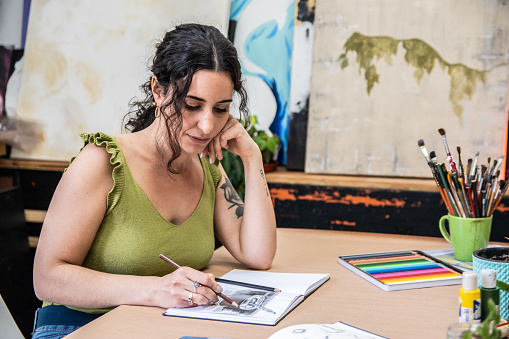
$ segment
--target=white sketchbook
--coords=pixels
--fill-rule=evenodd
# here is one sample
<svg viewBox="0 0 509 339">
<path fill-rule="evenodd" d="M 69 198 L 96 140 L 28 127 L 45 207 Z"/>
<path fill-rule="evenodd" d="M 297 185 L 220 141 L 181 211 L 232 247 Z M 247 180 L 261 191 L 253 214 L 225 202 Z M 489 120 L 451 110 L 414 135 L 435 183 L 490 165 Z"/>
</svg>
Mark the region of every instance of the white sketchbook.
<svg viewBox="0 0 509 339">
<path fill-rule="evenodd" d="M 195 318 L 267 325 L 275 325 L 315 290 L 329 279 L 329 274 L 278 273 L 271 272 L 240 270 L 233 270 L 220 278 L 241 282 L 277 288 L 282 292 L 268 291 L 240 286 L 221 282 L 220 284 L 223 288 L 223 294 L 234 300 L 240 307 L 235 307 L 220 299 L 217 304 L 184 308 L 168 308 L 164 315 L 171 316 Z"/>
<path fill-rule="evenodd" d="M 337 322 L 330 324 L 306 324 L 294 325 L 281 329 L 269 337 L 269 339 L 300 339 L 323 338 L 333 338 L 338 339 L 342 338 L 361 339 L 387 339 L 387 338 L 366 331 L 347 324 L 342 322 Z"/>
</svg>

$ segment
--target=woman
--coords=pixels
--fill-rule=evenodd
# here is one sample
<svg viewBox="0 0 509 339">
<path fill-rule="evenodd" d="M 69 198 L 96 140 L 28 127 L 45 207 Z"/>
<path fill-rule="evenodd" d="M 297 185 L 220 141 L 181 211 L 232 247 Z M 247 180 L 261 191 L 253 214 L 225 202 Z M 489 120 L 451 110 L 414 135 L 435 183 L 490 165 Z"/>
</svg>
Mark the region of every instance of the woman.
<svg viewBox="0 0 509 339">
<path fill-rule="evenodd" d="M 38 298 L 45 301 L 36 316 L 34 338 L 67 334 L 114 307 L 123 304 L 169 307 L 188 307 L 217 301 L 216 292 L 222 292 L 213 275 L 198 271 L 206 266 L 214 251 L 214 235 L 240 263 L 254 269 L 266 269 L 270 267 L 276 251 L 276 234 L 275 217 L 264 174 L 261 154 L 258 147 L 240 123 L 229 114 L 234 92 L 240 97 L 239 109 L 247 121 L 246 94 L 241 81 L 241 70 L 236 51 L 232 44 L 214 27 L 195 24 L 184 24 L 167 33 L 157 47 L 151 70 L 154 76 L 142 86 L 147 98 L 131 103 L 135 110 L 125 127 L 132 132 L 114 137 L 101 133 L 81 135 L 85 145 L 69 166 L 58 185 L 44 221 L 34 263 L 34 287 Z M 222 147 L 240 156 L 245 168 L 246 188 L 245 205 L 235 192 L 217 158 L 222 159 Z M 161 253 L 184 267 L 176 270 L 157 256 Z"/>
</svg>

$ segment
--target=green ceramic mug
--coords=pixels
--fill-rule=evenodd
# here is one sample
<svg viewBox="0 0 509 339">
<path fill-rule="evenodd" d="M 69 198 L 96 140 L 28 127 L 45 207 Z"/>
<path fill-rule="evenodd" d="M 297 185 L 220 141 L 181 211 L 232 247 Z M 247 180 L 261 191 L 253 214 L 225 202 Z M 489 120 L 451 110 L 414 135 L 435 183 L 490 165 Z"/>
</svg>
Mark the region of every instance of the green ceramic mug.
<svg viewBox="0 0 509 339">
<path fill-rule="evenodd" d="M 491 230 L 492 220 L 492 216 L 484 218 L 462 218 L 449 215 L 445 215 L 440 219 L 439 224 L 440 231 L 444 238 L 452 245 L 455 259 L 462 261 L 472 262 L 472 255 L 474 251 L 488 246 Z M 446 224 L 448 223 L 449 233 L 446 228 Z"/>
</svg>

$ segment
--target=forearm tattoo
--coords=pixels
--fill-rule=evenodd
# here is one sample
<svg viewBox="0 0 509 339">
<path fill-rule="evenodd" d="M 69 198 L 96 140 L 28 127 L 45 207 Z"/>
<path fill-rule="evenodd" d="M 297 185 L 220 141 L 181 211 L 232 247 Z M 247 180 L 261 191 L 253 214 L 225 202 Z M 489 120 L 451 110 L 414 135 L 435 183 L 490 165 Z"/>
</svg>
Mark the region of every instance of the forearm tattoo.
<svg viewBox="0 0 509 339">
<path fill-rule="evenodd" d="M 271 196 L 269 194 L 268 187 L 265 180 L 265 177 L 263 169 L 260 169 L 260 173 L 262 178 L 263 179 L 265 184 L 265 188 L 267 196 L 267 197 Z"/>
<path fill-rule="evenodd" d="M 232 204 L 228 208 L 228 209 L 235 208 L 235 213 L 237 217 L 237 219 L 243 216 L 244 208 L 244 203 L 235 190 L 232 185 L 228 178 L 225 175 L 225 183 L 219 187 L 224 190 L 224 196 L 227 202 Z"/>
</svg>

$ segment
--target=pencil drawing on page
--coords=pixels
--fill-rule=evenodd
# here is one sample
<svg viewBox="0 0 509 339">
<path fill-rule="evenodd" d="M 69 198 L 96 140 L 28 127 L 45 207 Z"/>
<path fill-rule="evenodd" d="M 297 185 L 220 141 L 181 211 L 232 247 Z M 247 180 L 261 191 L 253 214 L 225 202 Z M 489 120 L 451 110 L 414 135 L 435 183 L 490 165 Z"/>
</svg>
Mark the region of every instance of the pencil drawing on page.
<svg viewBox="0 0 509 339">
<path fill-rule="evenodd" d="M 230 305 L 224 301 L 221 301 L 208 309 L 209 312 L 220 313 L 237 314 L 243 316 L 252 316 L 261 311 L 275 314 L 276 312 L 265 307 L 275 296 L 277 292 L 269 292 L 257 290 L 245 289 L 241 290 L 235 290 L 227 291 L 230 298 L 237 302 L 239 306 L 238 308 Z"/>
</svg>

